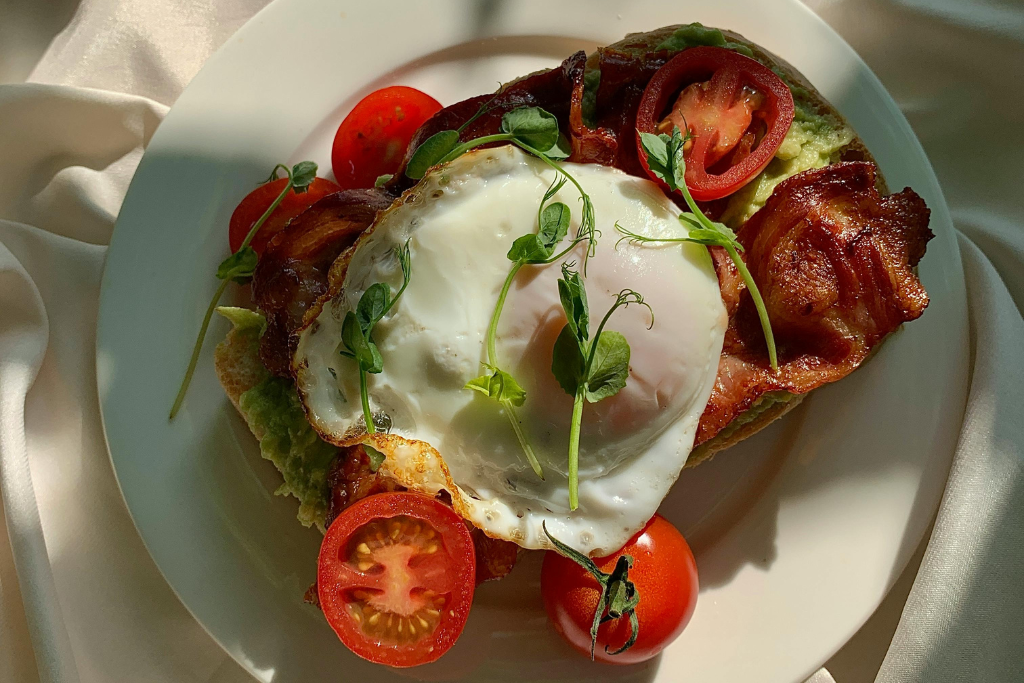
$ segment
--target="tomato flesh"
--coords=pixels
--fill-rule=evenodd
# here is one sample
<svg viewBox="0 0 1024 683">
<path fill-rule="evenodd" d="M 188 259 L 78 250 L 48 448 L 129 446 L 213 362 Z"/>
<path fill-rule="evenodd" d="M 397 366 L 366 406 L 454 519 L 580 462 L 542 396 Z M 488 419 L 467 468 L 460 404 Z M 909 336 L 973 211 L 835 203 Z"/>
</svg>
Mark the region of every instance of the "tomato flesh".
<svg viewBox="0 0 1024 683">
<path fill-rule="evenodd" d="M 597 661 L 616 664 L 631 664 L 644 661 L 657 655 L 682 632 L 694 612 L 698 590 L 697 566 L 692 552 L 682 535 L 663 517 L 655 515 L 644 528 L 616 553 L 608 557 L 594 560 L 602 572 L 612 572 L 620 555 L 631 555 L 635 562 L 628 575 L 636 586 L 640 599 L 635 611 L 639 622 L 637 642 L 623 653 L 612 655 L 606 650 L 615 651 L 627 641 L 630 631 L 629 619 L 621 618 L 600 625 L 594 656 Z M 542 565 L 541 588 L 545 609 L 554 628 L 575 649 L 589 657 L 591 645 L 590 629 L 600 595 L 600 588 L 593 576 L 573 561 L 549 550 Z"/>
<path fill-rule="evenodd" d="M 440 103 L 425 93 L 407 86 L 391 86 L 370 93 L 357 104 L 340 125 L 333 142 L 332 153 L 332 167 L 338 184 L 344 189 L 373 187 L 378 176 L 397 173 L 411 139 L 423 123 L 441 109 Z"/>
<path fill-rule="evenodd" d="M 417 493 L 399 492 L 373 495 L 348 507 L 332 524 L 321 547 L 318 568 L 318 592 L 324 615 L 343 643 L 356 654 L 371 661 L 397 667 L 414 666 L 436 660 L 452 646 L 465 625 L 474 592 L 476 567 L 473 541 L 463 520 L 452 509 L 433 499 Z"/>
<path fill-rule="evenodd" d="M 286 226 L 288 222 L 321 198 L 341 190 L 336 184 L 323 178 L 316 178 L 304 193 L 297 193 L 292 189 L 259 229 L 250 244 L 257 253 L 261 255 L 272 238 Z M 267 210 L 284 189 L 288 181 L 287 178 L 280 178 L 261 185 L 247 195 L 232 213 L 229 226 L 229 241 L 232 254 L 238 250 L 252 227 Z"/>
<path fill-rule="evenodd" d="M 685 50 L 671 59 L 651 78 L 641 99 L 637 116 L 637 142 L 641 163 L 654 180 L 659 180 L 650 171 L 640 140 L 640 132 L 671 133 L 675 126 L 693 136 L 684 149 L 686 186 L 695 200 L 704 201 L 719 199 L 736 192 L 767 166 L 785 138 L 794 117 L 793 95 L 783 81 L 768 68 L 754 60 L 728 49 L 716 47 L 698 47 Z"/>
</svg>

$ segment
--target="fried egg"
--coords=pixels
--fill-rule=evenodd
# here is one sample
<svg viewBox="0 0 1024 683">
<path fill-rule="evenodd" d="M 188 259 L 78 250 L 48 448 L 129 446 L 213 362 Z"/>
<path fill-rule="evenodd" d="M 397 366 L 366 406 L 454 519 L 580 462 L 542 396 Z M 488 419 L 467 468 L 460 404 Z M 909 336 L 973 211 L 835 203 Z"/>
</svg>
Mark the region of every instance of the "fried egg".
<svg viewBox="0 0 1024 683">
<path fill-rule="evenodd" d="M 504 307 L 497 333 L 498 364 L 516 378 L 528 395 L 516 415 L 543 468 L 543 480 L 531 469 L 501 404 L 464 386 L 485 371 L 487 329 L 500 291 L 512 264 L 505 255 L 515 238 L 537 230 L 538 206 L 557 174 L 548 165 L 510 145 L 471 152 L 433 171 L 379 218 L 332 270 L 332 294 L 317 317 L 301 334 L 293 366 L 300 395 L 314 429 L 334 444 L 368 443 L 386 455 L 381 469 L 411 489 L 431 494 L 447 491 L 456 510 L 488 535 L 531 548 L 550 547 L 542 525 L 557 539 L 594 557 L 617 551 L 654 514 L 687 460 L 700 416 L 713 389 L 727 321 L 713 264 L 705 247 L 689 243 L 619 244 L 615 222 L 635 233 L 655 237 L 685 237 L 678 209 L 654 183 L 597 164 L 563 164 L 592 198 L 599 237 L 584 273 L 593 332 L 622 289 L 640 292 L 653 311 L 634 304 L 616 311 L 605 328 L 623 333 L 632 350 L 626 386 L 614 396 L 583 408 L 579 461 L 579 508 L 570 512 L 568 493 L 568 448 L 573 399 L 560 388 L 551 371 L 553 343 L 566 321 L 556 289 L 562 262 L 524 267 L 516 276 Z M 409 242 L 412 275 L 406 292 L 372 333 L 383 359 L 383 372 L 368 375 L 368 393 L 376 423 L 389 422 L 389 430 L 365 434 L 356 363 L 340 354 L 342 321 L 370 285 L 384 281 L 397 293 L 403 279 L 395 249 Z M 554 198 L 572 209 L 571 237 L 578 229 L 582 208 L 578 191 L 568 182 Z M 583 264 L 584 243 L 562 260 Z"/>
</svg>

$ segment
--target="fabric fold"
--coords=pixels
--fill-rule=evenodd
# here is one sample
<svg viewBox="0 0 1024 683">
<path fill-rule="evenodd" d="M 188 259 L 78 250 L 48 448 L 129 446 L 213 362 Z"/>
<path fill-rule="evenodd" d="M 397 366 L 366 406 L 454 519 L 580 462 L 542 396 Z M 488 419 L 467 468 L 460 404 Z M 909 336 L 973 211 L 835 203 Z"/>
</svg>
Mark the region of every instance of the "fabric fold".
<svg viewBox="0 0 1024 683">
<path fill-rule="evenodd" d="M 0 423 L 0 486 L 9 541 L 0 540 L 0 681 L 210 681 L 236 683 L 253 680 L 215 644 L 178 601 L 147 554 L 120 497 L 103 438 L 96 387 L 95 325 L 105 252 L 121 202 L 144 149 L 168 108 L 209 55 L 264 4 L 265 0 L 138 2 L 134 0 L 81 0 L 70 24 L 54 41 L 31 78 L 61 85 L 0 86 Z M 1020 164 L 1022 94 L 1004 85 L 1024 60 L 1024 37 L 1016 30 L 1024 12 L 978 0 L 808 0 L 866 59 L 910 118 L 942 181 L 959 231 L 969 297 L 973 368 L 969 401 L 956 456 L 927 550 L 877 683 L 938 683 L 1024 680 L 1019 641 L 1024 629 L 1024 593 L 1018 575 L 1024 563 L 1024 389 L 1024 231 L 1021 195 L 1015 190 Z M 864 683 L 870 676 L 845 678 L 833 670 L 837 683 Z M 834 677 L 822 669 L 809 682 L 831 683 Z"/>
</svg>

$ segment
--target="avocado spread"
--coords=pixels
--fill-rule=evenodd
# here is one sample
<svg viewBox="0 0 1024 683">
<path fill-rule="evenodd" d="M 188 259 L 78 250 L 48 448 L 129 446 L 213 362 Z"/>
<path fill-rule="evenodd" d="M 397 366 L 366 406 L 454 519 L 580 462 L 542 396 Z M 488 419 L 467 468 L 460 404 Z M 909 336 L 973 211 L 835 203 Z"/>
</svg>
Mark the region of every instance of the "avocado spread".
<svg viewBox="0 0 1024 683">
<path fill-rule="evenodd" d="M 818 113 L 806 102 L 796 99 L 793 123 L 774 157 L 763 171 L 731 197 L 721 218 L 722 222 L 735 230 L 763 206 L 777 185 L 788 178 L 804 171 L 825 166 L 837 159 L 840 152 L 854 140 L 854 133 L 850 128 L 831 115 Z"/>
<path fill-rule="evenodd" d="M 338 452 L 336 447 L 322 440 L 309 423 L 301 406 L 293 380 L 266 374 L 258 383 L 239 397 L 239 408 L 250 428 L 258 437 L 262 456 L 273 463 L 283 477 L 283 482 L 274 493 L 278 495 L 292 495 L 299 500 L 298 520 L 305 526 L 316 525 L 320 530 L 324 530 L 330 492 L 327 482 L 327 473 Z M 253 367 L 262 367 L 258 358 L 258 335 L 266 325 L 263 316 L 254 311 L 238 308 L 223 308 L 218 311 L 232 322 L 236 333 L 230 343 L 245 344 L 245 352 L 255 355 Z"/>
</svg>

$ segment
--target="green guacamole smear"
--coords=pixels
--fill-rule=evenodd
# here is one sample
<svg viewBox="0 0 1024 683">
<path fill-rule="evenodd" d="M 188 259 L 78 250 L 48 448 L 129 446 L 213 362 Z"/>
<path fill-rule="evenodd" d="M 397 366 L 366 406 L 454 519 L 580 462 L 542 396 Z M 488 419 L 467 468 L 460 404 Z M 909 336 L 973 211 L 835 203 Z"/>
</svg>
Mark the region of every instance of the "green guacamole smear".
<svg viewBox="0 0 1024 683">
<path fill-rule="evenodd" d="M 299 500 L 298 520 L 306 527 L 316 525 L 320 530 L 324 530 L 330 492 L 326 475 L 339 449 L 322 440 L 309 423 L 303 410 L 293 380 L 266 374 L 258 383 L 240 396 L 239 407 L 251 430 L 258 436 L 262 456 L 273 463 L 283 477 L 283 484 L 274 492 L 278 495 L 292 495 Z M 231 343 L 247 343 L 246 353 L 258 354 L 258 344 L 251 343 L 265 326 L 264 318 L 256 312 L 238 308 L 218 311 L 232 322 L 238 335 Z M 257 355 L 253 362 L 259 363 Z"/>
<path fill-rule="evenodd" d="M 760 174 L 731 197 L 721 218 L 722 222 L 735 230 L 763 206 L 777 185 L 788 178 L 808 170 L 823 167 L 836 160 L 840 151 L 854 140 L 853 130 L 832 116 L 819 113 L 803 102 L 796 101 L 794 120 L 786 136 L 774 157 Z"/>
</svg>

